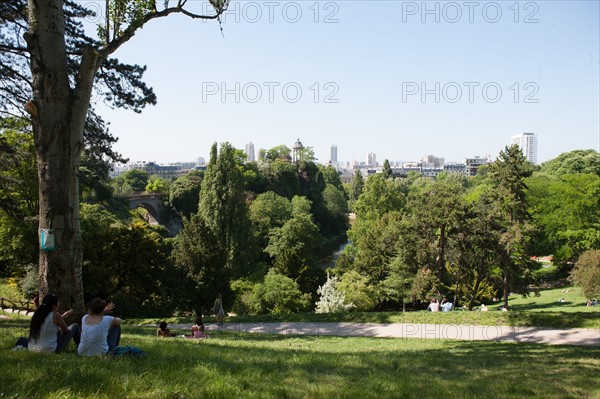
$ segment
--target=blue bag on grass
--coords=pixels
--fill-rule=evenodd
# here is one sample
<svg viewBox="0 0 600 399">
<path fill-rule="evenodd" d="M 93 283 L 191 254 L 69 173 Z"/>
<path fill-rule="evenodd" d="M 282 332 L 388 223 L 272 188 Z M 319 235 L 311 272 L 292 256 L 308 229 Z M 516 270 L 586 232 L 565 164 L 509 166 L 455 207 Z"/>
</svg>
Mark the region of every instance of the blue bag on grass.
<svg viewBox="0 0 600 399">
<path fill-rule="evenodd" d="M 125 357 L 142 358 L 146 358 L 147 354 L 139 348 L 134 346 L 117 346 L 112 353 L 114 357 Z"/>
</svg>

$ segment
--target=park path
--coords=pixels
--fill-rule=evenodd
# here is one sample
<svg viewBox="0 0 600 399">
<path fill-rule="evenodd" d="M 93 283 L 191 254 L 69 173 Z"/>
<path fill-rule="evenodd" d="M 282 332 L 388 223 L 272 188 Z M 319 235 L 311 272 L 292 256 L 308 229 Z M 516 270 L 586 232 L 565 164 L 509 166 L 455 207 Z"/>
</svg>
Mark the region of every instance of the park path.
<svg viewBox="0 0 600 399">
<path fill-rule="evenodd" d="M 600 329 L 571 328 L 567 329 L 557 329 L 538 327 L 526 327 L 435 324 L 387 323 L 356 323 L 314 322 L 280 322 L 278 323 L 227 323 L 223 326 L 218 326 L 213 323 L 206 323 L 207 332 L 214 331 L 241 332 L 267 334 L 299 335 L 316 336 L 341 336 L 414 339 L 441 339 L 471 341 L 497 341 L 596 347 L 600 347 Z M 192 324 L 170 324 L 169 328 L 190 331 Z"/>
<path fill-rule="evenodd" d="M 241 332 L 252 333 L 320 336 L 345 336 L 412 339 L 441 339 L 471 341 L 500 341 L 545 344 L 600 347 L 600 329 L 586 329 L 582 328 L 560 329 L 533 327 L 485 326 L 434 324 L 420 324 L 398 323 L 381 324 L 377 323 L 337 323 L 315 322 L 283 322 L 279 323 L 226 323 L 222 327 L 215 324 L 206 324 L 207 332 L 214 331 Z M 171 324 L 169 328 L 191 330 L 191 324 Z"/>
</svg>

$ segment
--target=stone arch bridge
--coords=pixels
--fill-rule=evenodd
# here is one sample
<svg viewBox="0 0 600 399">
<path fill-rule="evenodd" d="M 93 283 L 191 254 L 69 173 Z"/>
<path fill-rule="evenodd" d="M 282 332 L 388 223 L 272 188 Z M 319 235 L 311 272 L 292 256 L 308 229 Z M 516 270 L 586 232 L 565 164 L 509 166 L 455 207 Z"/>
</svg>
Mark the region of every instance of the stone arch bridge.
<svg viewBox="0 0 600 399">
<path fill-rule="evenodd" d="M 127 202 L 130 210 L 140 207 L 148 211 L 148 223 L 153 224 L 158 224 L 164 226 L 169 231 L 169 235 L 174 236 L 183 228 L 183 224 L 181 218 L 174 210 L 167 206 L 165 206 L 165 202 L 161 194 L 134 194 L 120 197 L 118 197 Z"/>
</svg>

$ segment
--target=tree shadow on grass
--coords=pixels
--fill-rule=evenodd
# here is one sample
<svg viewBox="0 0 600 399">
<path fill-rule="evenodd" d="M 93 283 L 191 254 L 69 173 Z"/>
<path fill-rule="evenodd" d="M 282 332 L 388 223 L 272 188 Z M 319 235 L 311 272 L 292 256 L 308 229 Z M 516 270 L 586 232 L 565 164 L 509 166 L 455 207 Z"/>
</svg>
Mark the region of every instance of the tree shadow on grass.
<svg viewBox="0 0 600 399">
<path fill-rule="evenodd" d="M 522 311 L 537 310 L 541 310 L 560 311 L 560 309 L 580 308 L 585 308 L 585 302 L 574 302 L 570 301 L 560 302 L 538 302 L 532 299 L 530 302 L 523 304 L 509 305 L 512 309 Z"/>
<path fill-rule="evenodd" d="M 600 328 L 600 312 L 534 312 L 512 311 L 507 313 L 510 325 L 519 325 L 545 327 L 556 328 L 573 328 L 591 324 L 590 328 Z"/>
<path fill-rule="evenodd" d="M 207 340 L 163 339 L 147 336 L 147 329 L 125 330 L 122 344 L 142 347 L 149 355 L 146 359 L 79 358 L 74 352 L 49 356 L 10 351 L 0 364 L 0 373 L 3 377 L 2 392 L 7 396 L 44 397 L 187 397 L 230 398 L 234 397 L 289 398 L 352 398 L 356 397 L 367 398 L 521 398 L 526 396 L 550 398 L 588 398 L 599 393 L 590 382 L 596 377 L 600 355 L 599 349 L 472 341 L 468 342 L 410 339 L 378 339 L 339 337 L 309 337 L 231 333 L 220 333 Z"/>
</svg>

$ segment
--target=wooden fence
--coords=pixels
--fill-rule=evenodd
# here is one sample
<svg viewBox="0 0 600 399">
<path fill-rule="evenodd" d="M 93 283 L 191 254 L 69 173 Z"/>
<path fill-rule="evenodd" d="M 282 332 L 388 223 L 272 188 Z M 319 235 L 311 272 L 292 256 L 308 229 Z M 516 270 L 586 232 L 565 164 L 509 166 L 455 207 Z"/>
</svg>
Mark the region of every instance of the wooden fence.
<svg viewBox="0 0 600 399">
<path fill-rule="evenodd" d="M 29 301 L 17 300 L 0 297 L 0 307 L 4 315 L 6 309 L 10 309 L 14 312 L 16 311 L 19 315 L 23 310 L 26 314 L 35 311 L 36 307 L 33 301 Z"/>
</svg>

